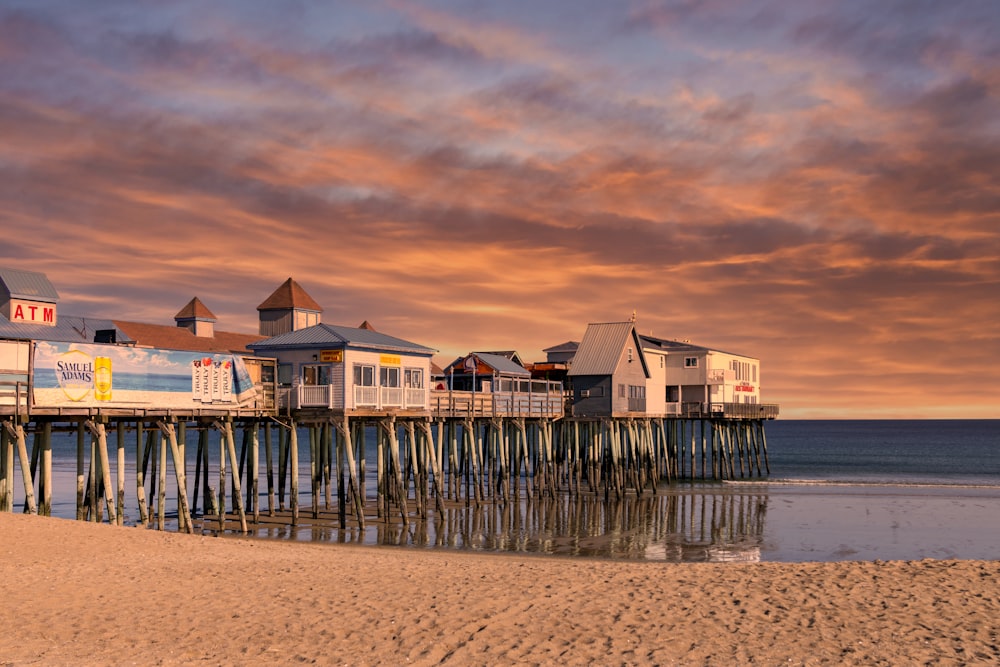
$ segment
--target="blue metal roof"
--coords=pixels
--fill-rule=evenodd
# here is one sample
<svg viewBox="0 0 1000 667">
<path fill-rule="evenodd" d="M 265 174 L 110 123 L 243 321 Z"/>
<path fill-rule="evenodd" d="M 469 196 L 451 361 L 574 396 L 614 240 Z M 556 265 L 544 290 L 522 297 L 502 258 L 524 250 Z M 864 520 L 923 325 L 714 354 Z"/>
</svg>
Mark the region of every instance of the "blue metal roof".
<svg viewBox="0 0 1000 667">
<path fill-rule="evenodd" d="M 250 344 L 249 348 L 263 351 L 279 348 L 305 348 L 325 346 L 363 348 L 377 350 L 408 352 L 430 355 L 434 353 L 434 349 L 372 330 L 326 324 L 320 324 L 272 337 Z"/>
<path fill-rule="evenodd" d="M 111 321 L 106 319 L 59 315 L 55 326 L 32 324 L 11 323 L 6 317 L 0 314 L 0 339 L 93 343 L 96 330 L 116 330 L 116 343 L 133 343 L 134 341 Z"/>
<path fill-rule="evenodd" d="M 58 300 L 59 295 L 44 273 L 0 267 L 0 282 L 12 298 L 54 303 Z"/>
</svg>

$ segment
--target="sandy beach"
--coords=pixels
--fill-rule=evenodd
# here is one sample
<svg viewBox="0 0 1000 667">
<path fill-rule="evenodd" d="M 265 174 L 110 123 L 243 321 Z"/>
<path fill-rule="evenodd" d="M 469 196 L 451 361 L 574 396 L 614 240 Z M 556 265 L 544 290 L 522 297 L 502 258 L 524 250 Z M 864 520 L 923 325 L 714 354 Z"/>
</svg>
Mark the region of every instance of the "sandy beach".
<svg viewBox="0 0 1000 667">
<path fill-rule="evenodd" d="M 2 621 L 0 665 L 373 664 L 658 664 L 662 665 L 797 664 L 996 664 L 1000 659 L 1000 561 L 679 564 L 607 561 L 313 544 L 184 535 L 34 516 L 2 514 L 0 518 Z"/>
</svg>

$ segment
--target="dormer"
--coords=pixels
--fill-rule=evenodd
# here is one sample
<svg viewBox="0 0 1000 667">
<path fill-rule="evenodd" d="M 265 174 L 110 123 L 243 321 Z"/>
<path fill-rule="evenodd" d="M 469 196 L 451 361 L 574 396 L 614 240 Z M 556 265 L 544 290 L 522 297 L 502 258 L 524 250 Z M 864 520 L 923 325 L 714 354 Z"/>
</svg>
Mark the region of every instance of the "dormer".
<svg viewBox="0 0 1000 667">
<path fill-rule="evenodd" d="M 56 309 L 58 294 L 45 274 L 29 271 L 0 268 L 0 312 L 12 323 L 55 326 L 57 322 Z"/>
<path fill-rule="evenodd" d="M 293 278 L 289 278 L 262 303 L 258 307 L 260 327 L 259 332 L 262 336 L 272 337 L 320 324 L 322 309 Z"/>
<path fill-rule="evenodd" d="M 195 336 L 213 338 L 215 334 L 214 327 L 217 317 L 195 296 L 181 311 L 176 314 L 174 319 L 178 327 L 189 329 Z"/>
</svg>

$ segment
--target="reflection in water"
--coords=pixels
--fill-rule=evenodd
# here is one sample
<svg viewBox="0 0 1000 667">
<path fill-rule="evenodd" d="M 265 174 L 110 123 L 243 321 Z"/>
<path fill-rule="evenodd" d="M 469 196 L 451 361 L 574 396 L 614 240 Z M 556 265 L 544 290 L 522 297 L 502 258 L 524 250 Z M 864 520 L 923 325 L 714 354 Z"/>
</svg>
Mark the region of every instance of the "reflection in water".
<svg viewBox="0 0 1000 667">
<path fill-rule="evenodd" d="M 706 485 L 662 488 L 658 495 L 628 496 L 618 501 L 584 495 L 560 495 L 555 498 L 513 500 L 509 503 L 487 503 L 477 507 L 460 504 L 446 505 L 443 517 L 434 512 L 425 519 L 413 516 L 405 526 L 396 515 L 391 521 L 372 520 L 363 530 L 354 525 L 341 529 L 334 514 L 307 519 L 311 524 L 293 529 L 280 518 L 261 517 L 262 524 L 255 532 L 257 536 L 310 541 L 502 552 L 512 552 L 623 559 L 639 559 L 675 562 L 738 561 L 759 560 L 768 495 L 761 489 L 748 494 Z M 211 522 L 206 522 L 204 529 L 211 529 Z"/>
</svg>

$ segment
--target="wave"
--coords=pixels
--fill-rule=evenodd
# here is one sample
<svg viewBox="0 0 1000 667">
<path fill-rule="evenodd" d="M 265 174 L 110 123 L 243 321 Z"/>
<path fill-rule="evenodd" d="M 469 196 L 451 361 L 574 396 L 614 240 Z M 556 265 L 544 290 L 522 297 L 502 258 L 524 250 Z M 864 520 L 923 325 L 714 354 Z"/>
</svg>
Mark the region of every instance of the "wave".
<svg viewBox="0 0 1000 667">
<path fill-rule="evenodd" d="M 995 490 L 1000 491 L 1000 483 L 980 483 L 937 481 L 861 480 L 814 479 L 794 478 L 769 478 L 752 480 L 722 480 L 723 484 L 727 485 L 755 487 L 780 485 L 793 486 L 842 487 L 878 487 L 901 488 L 977 489 Z"/>
</svg>

